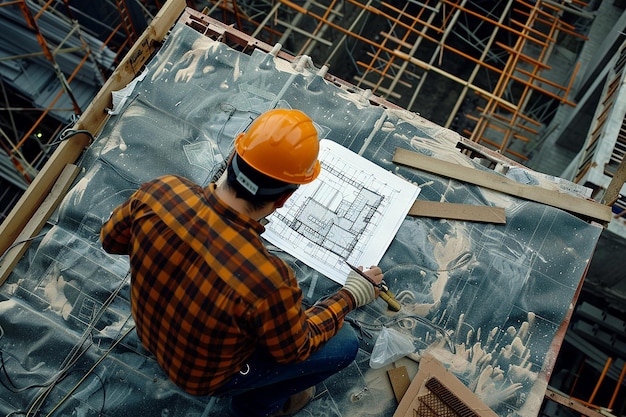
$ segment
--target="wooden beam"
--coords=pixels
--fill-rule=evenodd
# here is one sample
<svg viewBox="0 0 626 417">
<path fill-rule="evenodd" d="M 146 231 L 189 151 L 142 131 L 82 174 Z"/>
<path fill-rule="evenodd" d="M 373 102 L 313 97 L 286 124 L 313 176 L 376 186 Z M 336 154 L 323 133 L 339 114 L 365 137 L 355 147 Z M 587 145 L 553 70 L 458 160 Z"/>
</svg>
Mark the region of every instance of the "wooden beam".
<svg viewBox="0 0 626 417">
<path fill-rule="evenodd" d="M 617 169 L 610 182 L 604 194 L 602 199 L 602 203 L 608 205 L 606 206 L 611 206 L 618 200 L 622 186 L 626 181 L 626 161 L 623 157 Z"/>
<path fill-rule="evenodd" d="M 548 387 L 545 394 L 545 398 L 553 401 L 568 408 L 577 413 L 579 413 L 583 416 L 592 417 L 605 417 L 611 414 L 604 414 L 592 409 L 577 401 L 573 400 L 569 397 L 557 391 L 552 387 Z"/>
<path fill-rule="evenodd" d="M 399 404 L 402 398 L 408 389 L 411 382 L 407 370 L 406 366 L 401 366 L 396 368 L 393 368 L 387 371 L 394 395 Z"/>
<path fill-rule="evenodd" d="M 168 0 L 160 10 L 138 40 L 133 45 L 127 54 L 92 101 L 77 123 L 76 128 L 89 130 L 93 133 L 99 132 L 108 118 L 106 109 L 112 107 L 112 98 L 111 93 L 127 86 L 137 75 L 151 56 L 161 45 L 165 37 L 175 22 L 185 9 L 187 1 L 181 0 Z"/>
<path fill-rule="evenodd" d="M 504 208 L 498 207 L 451 203 L 416 200 L 408 212 L 409 215 L 414 216 L 437 218 L 442 218 L 454 220 L 472 221 L 503 224 L 507 222 Z"/>
<path fill-rule="evenodd" d="M 408 150 L 397 148 L 393 159 L 395 163 L 422 170 L 453 179 L 469 183 L 532 201 L 552 206 L 608 224 L 612 217 L 611 208 L 592 200 L 588 200 L 532 185 L 521 184 L 509 178 L 493 173 L 486 172 L 441 160 Z"/>
<path fill-rule="evenodd" d="M 90 142 L 90 136 L 86 134 L 82 133 L 73 136 L 60 144 L 30 185 L 7 216 L 0 226 L 0 254 L 3 254 L 16 240 L 42 202 L 50 192 L 53 186 L 66 166 L 75 162 Z"/>
<path fill-rule="evenodd" d="M 465 411 L 462 415 L 475 415 L 479 417 L 498 417 L 495 413 L 452 373 L 448 370 L 433 356 L 429 354 L 424 354 L 420 361 L 417 375 L 413 379 L 394 414 L 393 417 L 413 417 L 420 408 L 421 403 L 420 398 L 430 393 L 426 386 L 427 382 L 432 378 L 437 380 L 455 400 L 455 403 Z"/>
<path fill-rule="evenodd" d="M 79 166 L 68 164 L 63 169 L 57 180 L 53 186 L 50 192 L 39 206 L 26 226 L 21 232 L 16 240 L 16 244 L 3 254 L 2 262 L 0 260 L 0 285 L 4 284 L 10 273 L 31 243 L 30 239 L 39 233 L 47 221 L 50 216 L 58 206 L 67 192 L 80 170 Z"/>
</svg>

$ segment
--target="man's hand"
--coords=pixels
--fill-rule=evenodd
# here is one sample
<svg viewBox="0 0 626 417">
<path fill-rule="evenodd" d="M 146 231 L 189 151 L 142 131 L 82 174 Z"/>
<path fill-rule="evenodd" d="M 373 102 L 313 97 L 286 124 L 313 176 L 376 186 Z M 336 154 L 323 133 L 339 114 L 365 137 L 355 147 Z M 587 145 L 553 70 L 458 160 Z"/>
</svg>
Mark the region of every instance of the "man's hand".
<svg viewBox="0 0 626 417">
<path fill-rule="evenodd" d="M 372 282 L 353 271 L 348 274 L 346 282 L 343 288 L 351 294 L 358 308 L 371 302 L 378 297 L 379 289 L 376 285 L 380 284 L 382 282 L 384 275 L 378 266 L 373 266 L 363 272 Z M 362 271 L 362 266 L 358 268 Z"/>
<path fill-rule="evenodd" d="M 370 269 L 365 270 L 364 273 L 369 277 L 378 285 L 383 281 L 384 275 L 380 267 L 376 266 L 371 266 Z M 362 270 L 362 266 L 358 268 Z"/>
</svg>

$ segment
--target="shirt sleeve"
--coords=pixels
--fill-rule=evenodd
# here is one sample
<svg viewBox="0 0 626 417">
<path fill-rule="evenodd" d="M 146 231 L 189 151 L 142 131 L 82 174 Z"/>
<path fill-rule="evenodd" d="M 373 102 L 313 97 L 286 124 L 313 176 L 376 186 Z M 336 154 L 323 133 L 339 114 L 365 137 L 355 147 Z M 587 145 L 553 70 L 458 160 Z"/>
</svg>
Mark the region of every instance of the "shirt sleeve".
<svg viewBox="0 0 626 417">
<path fill-rule="evenodd" d="M 135 193 L 130 199 L 114 209 L 109 219 L 103 225 L 100 232 L 100 239 L 104 250 L 109 253 L 114 254 L 128 254 L 131 234 L 132 218 L 132 209 Z"/>
<path fill-rule="evenodd" d="M 341 290 L 306 310 L 302 309 L 302 293 L 290 271 L 292 286 L 286 285 L 278 290 L 268 299 L 263 302 L 267 308 L 264 314 L 259 315 L 263 321 L 258 323 L 261 332 L 260 337 L 271 355 L 280 363 L 287 363 L 304 360 L 321 347 L 332 337 L 336 334 L 343 324 L 344 317 L 355 308 L 354 301 L 346 291 Z"/>
</svg>

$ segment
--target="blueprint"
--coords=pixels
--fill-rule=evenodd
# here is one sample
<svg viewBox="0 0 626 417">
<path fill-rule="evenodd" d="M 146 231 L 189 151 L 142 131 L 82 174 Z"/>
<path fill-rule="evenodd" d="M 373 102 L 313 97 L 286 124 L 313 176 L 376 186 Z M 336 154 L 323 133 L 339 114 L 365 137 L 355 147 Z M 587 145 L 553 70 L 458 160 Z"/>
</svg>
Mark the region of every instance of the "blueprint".
<svg viewBox="0 0 626 417">
<path fill-rule="evenodd" d="M 399 177 L 331 140 L 323 139 L 320 143 L 319 159 L 322 167 L 319 177 L 312 183 L 299 188 L 284 206 L 271 215 L 263 237 L 270 242 L 336 282 L 343 284 L 350 269 L 344 261 L 367 268 L 378 264 L 418 195 L 420 190 L 418 186 Z"/>
</svg>

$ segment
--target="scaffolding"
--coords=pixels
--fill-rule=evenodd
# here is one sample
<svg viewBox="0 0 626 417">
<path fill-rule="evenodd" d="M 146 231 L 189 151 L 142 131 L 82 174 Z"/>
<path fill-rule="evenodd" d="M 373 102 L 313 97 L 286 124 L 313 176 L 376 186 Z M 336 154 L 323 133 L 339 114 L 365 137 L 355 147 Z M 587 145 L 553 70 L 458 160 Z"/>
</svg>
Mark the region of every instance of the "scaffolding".
<svg viewBox="0 0 626 417">
<path fill-rule="evenodd" d="M 527 160 L 533 142 L 538 140 L 560 104 L 575 106 L 569 96 L 580 65 L 575 61 L 593 15 L 583 1 L 538 1 L 510 0 L 502 2 L 454 0 L 392 2 L 356 0 L 296 3 L 290 0 L 248 2 L 239 5 L 234 1 L 212 1 L 214 17 L 231 20 L 233 24 L 267 41 L 283 43 L 293 55 L 311 55 L 317 63 L 330 65 L 335 75 L 354 81 L 356 85 L 438 123 L 521 163 Z"/>
<path fill-rule="evenodd" d="M 161 2 L 144 0 L 120 0 L 101 2 L 96 6 L 92 4 L 81 8 L 68 0 L 12 0 L 0 4 L 0 19 L 3 23 L 2 46 L 0 53 L 0 162 L 0 197 L 1 221 L 33 179 L 61 140 L 64 128 L 75 121 L 83 112 L 161 6 Z"/>
<path fill-rule="evenodd" d="M 317 64 L 330 66 L 334 75 L 401 107 L 419 113 L 430 120 L 523 164 L 536 146 L 559 105 L 575 106 L 569 95 L 580 65 L 577 57 L 593 14 L 588 4 L 579 0 L 542 1 L 509 0 L 502 2 L 458 0 L 390 1 L 335 0 L 294 2 L 289 0 L 247 0 L 210 0 L 204 13 L 235 27 L 268 44 L 280 43 L 291 55 L 310 55 Z M 71 6 L 68 0 L 16 0 L 0 4 L 0 10 L 19 10 L 22 22 L 37 42 L 33 50 L 0 58 L 0 62 L 18 67 L 26 60 L 45 59 L 54 80 L 48 77 L 40 89 L 54 89 L 54 94 L 43 101 L 40 92 L 12 94 L 9 76 L 3 72 L 1 85 L 3 94 L 0 174 L 8 186 L 0 197 L 4 206 L 11 206 L 14 201 L 6 201 L 25 189 L 45 161 L 65 125 L 79 115 L 144 28 L 136 18 L 139 13 L 147 23 L 161 6 L 161 2 L 144 0 L 110 0 L 99 4 L 101 18 Z M 55 35 L 42 21 L 52 16 L 66 26 L 64 35 Z M 75 58 L 65 63 L 67 55 Z M 91 77 L 84 87 L 85 77 Z"/>
<path fill-rule="evenodd" d="M 594 16 L 594 5 L 580 0 L 509 0 L 501 2 L 457 0 L 390 1 L 356 0 L 291 1 L 287 0 L 209 0 L 204 12 L 268 44 L 280 43 L 291 55 L 310 55 L 317 64 L 329 66 L 334 75 L 428 119 L 523 164 L 545 137 L 547 128 L 560 105 L 573 106 L 572 91 L 581 63 L 579 54 Z M 27 61 L 46 60 L 49 75 L 40 88 L 55 91 L 45 101 L 39 90 L 32 96 L 11 89 L 11 74 L 2 69 L 2 99 L 0 176 L 8 185 L 0 196 L 4 206 L 11 206 L 5 199 L 24 190 L 42 165 L 64 126 L 83 110 L 162 4 L 155 0 L 109 0 L 98 4 L 99 16 L 70 5 L 68 0 L 16 0 L 0 4 L 0 10 L 18 10 L 22 24 L 37 41 L 31 50 L 0 57 L 0 65 L 18 68 Z M 65 24 L 65 33 L 52 33 L 49 25 L 41 24 L 52 16 Z M 78 85 L 89 77 L 90 88 Z M 69 55 L 74 59 L 63 65 Z"/>
<path fill-rule="evenodd" d="M 622 43 L 612 60 L 607 66 L 608 72 L 599 103 L 597 107 L 583 148 L 577 157 L 572 163 L 575 167 L 575 174 L 574 181 L 585 185 L 595 190 L 602 202 L 613 207 L 614 219 L 611 223 L 609 229 L 622 236 L 626 233 L 626 187 L 624 183 L 626 179 L 626 162 L 624 158 L 626 154 L 626 110 L 624 103 L 626 72 L 626 43 Z"/>
</svg>

